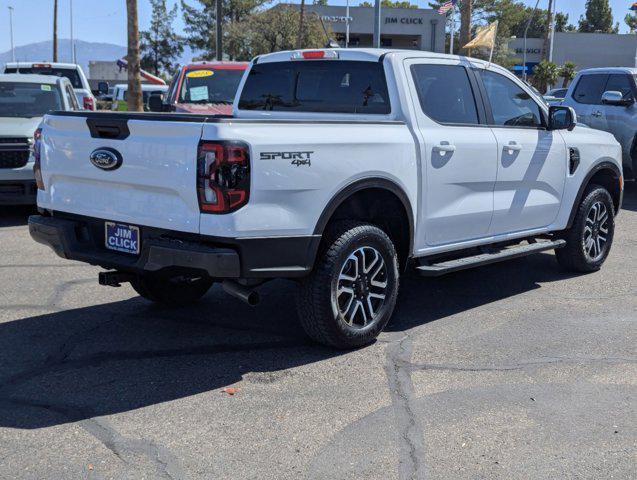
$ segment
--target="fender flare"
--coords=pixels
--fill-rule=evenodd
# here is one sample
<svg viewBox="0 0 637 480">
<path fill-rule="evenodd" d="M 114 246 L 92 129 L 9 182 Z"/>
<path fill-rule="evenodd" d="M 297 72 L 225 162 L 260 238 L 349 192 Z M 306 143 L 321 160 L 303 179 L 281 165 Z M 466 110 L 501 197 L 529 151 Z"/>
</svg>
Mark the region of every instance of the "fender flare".
<svg viewBox="0 0 637 480">
<path fill-rule="evenodd" d="M 337 192 L 326 206 L 320 216 L 314 230 L 314 235 L 322 235 L 326 226 L 334 213 L 341 204 L 354 194 L 360 191 L 371 188 L 387 190 L 395 195 L 401 202 L 407 214 L 409 231 L 409 247 L 408 256 L 411 256 L 413 250 L 414 234 L 414 218 L 411 203 L 407 195 L 401 187 L 393 181 L 380 177 L 373 177 L 355 181 L 347 185 Z"/>
<path fill-rule="evenodd" d="M 585 176 L 580 186 L 574 202 L 571 208 L 571 213 L 570 213 L 566 228 L 571 228 L 572 225 L 577 212 L 578 207 L 582 199 L 585 190 L 593 176 L 601 170 L 611 170 L 618 180 L 621 176 L 621 171 L 614 163 L 607 161 L 602 161 L 594 166 Z M 621 207 L 621 197 L 623 190 L 620 194 L 619 204 Z"/>
</svg>

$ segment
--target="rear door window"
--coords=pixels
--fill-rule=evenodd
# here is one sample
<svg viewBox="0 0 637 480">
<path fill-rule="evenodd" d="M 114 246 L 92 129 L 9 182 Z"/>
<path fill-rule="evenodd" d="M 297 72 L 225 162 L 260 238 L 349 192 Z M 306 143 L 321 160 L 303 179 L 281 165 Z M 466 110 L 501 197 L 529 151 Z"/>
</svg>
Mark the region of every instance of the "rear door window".
<svg viewBox="0 0 637 480">
<path fill-rule="evenodd" d="M 327 60 L 310 60 L 258 64 L 253 66 L 244 85 L 239 102 L 239 109 L 246 110 L 288 111 L 309 112 L 389 114 L 391 110 L 383 66 L 377 62 Z"/>
<path fill-rule="evenodd" d="M 466 69 L 462 66 L 446 65 L 423 64 L 421 65 L 412 65 L 411 69 L 422 110 L 428 116 L 439 123 L 462 124 L 479 124 L 477 110 L 474 95 Z"/>
<path fill-rule="evenodd" d="M 590 74 L 588 75 L 583 75 L 578 82 L 573 93 L 573 97 L 576 102 L 584 104 L 601 104 L 601 98 L 608 79 L 608 74 Z"/>
</svg>

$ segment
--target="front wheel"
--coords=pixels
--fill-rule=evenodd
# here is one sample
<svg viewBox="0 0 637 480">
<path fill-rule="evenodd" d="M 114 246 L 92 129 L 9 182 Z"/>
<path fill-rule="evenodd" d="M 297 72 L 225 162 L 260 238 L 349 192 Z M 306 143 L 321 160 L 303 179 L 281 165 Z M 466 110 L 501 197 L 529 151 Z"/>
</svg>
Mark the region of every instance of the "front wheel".
<svg viewBox="0 0 637 480">
<path fill-rule="evenodd" d="M 213 283 L 212 279 L 202 277 L 194 278 L 179 276 L 169 277 L 152 274 L 142 274 L 131 280 L 131 284 L 134 290 L 141 296 L 153 302 L 171 306 L 181 306 L 190 304 L 200 299 L 209 289 Z"/>
<path fill-rule="evenodd" d="M 556 250 L 556 257 L 561 266 L 569 271 L 582 272 L 590 272 L 598 270 L 607 258 L 612 244 L 614 233 L 614 207 L 612 199 L 608 191 L 603 187 L 596 185 L 589 185 L 579 206 L 571 228 L 562 233 L 562 238 L 566 240 L 566 246 Z"/>
<path fill-rule="evenodd" d="M 309 336 L 319 343 L 338 348 L 355 348 L 372 342 L 386 326 L 394 310 L 399 286 L 399 275 L 397 254 L 393 243 L 384 231 L 374 225 L 347 222 L 335 225 L 326 232 L 324 247 L 312 274 L 301 282 L 298 300 L 298 308 L 301 324 Z"/>
</svg>

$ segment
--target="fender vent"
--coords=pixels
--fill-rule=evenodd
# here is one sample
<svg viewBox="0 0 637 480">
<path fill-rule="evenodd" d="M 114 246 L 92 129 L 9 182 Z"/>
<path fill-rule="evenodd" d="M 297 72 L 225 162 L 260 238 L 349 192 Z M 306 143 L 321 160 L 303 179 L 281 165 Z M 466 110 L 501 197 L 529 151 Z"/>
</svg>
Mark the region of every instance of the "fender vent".
<svg viewBox="0 0 637 480">
<path fill-rule="evenodd" d="M 573 175 L 577 169 L 580 163 L 580 154 L 578 149 L 570 146 L 569 151 L 569 175 Z"/>
</svg>

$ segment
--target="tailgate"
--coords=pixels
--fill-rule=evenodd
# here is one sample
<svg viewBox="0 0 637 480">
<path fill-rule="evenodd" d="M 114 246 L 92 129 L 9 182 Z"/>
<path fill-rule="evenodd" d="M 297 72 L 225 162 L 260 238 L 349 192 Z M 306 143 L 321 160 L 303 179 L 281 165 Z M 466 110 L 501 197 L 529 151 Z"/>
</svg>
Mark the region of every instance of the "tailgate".
<svg viewBox="0 0 637 480">
<path fill-rule="evenodd" d="M 204 120 L 177 121 L 174 117 L 145 119 L 96 113 L 73 116 L 47 116 L 44 123 L 41 153 L 41 165 L 45 191 L 39 191 L 38 204 L 43 208 L 110 220 L 187 232 L 198 232 L 200 215 L 196 189 L 196 155 Z M 100 169 L 95 163 L 100 163 L 99 155 L 93 155 L 99 149 L 107 149 L 122 161 L 118 167 L 106 169 L 111 163 L 108 154 Z"/>
</svg>

